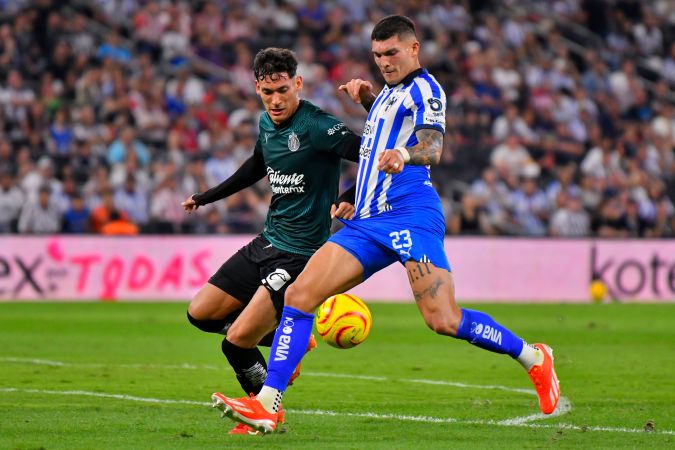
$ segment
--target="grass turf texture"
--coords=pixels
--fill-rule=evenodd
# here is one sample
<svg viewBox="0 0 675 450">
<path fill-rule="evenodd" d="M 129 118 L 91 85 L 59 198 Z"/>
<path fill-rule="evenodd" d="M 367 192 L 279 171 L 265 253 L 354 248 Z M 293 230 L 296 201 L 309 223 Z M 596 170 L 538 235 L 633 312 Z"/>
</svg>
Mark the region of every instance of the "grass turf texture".
<svg viewBox="0 0 675 450">
<path fill-rule="evenodd" d="M 675 436 L 661 432 L 675 429 L 675 392 L 672 381 L 675 370 L 675 305 L 476 305 L 527 339 L 548 341 L 554 348 L 563 393 L 572 403 L 572 411 L 561 416 L 529 423 L 545 427 L 502 426 L 485 423 L 538 413 L 536 396 L 515 392 L 416 383 L 405 380 L 420 379 L 532 389 L 529 379 L 519 365 L 507 356 L 491 354 L 463 342 L 437 336 L 426 328 L 414 305 L 370 304 L 375 322 L 367 342 L 352 350 L 336 350 L 323 343 L 303 361 L 303 374 L 285 396 L 288 433 L 265 436 L 228 436 L 232 423 L 219 418 L 217 411 L 201 404 L 163 404 L 71 394 L 61 395 L 38 393 L 29 390 L 80 391 L 207 403 L 213 390 L 236 396 L 243 395 L 220 350 L 220 336 L 199 332 L 185 321 L 185 304 L 90 304 L 0 303 L 0 449 L 179 448 L 407 449 L 468 448 L 674 448 Z M 366 413 L 453 418 L 457 423 L 425 423 L 393 418 L 350 416 L 346 413 Z M 657 432 L 598 431 L 591 427 L 643 429 L 649 421 Z M 320 374 L 362 375 L 387 378 L 378 380 L 338 378 Z M 339 415 L 321 417 L 309 411 L 322 409 Z M 65 365 L 47 365 L 30 359 L 61 361 Z M 568 429 L 560 424 L 592 428 Z"/>
</svg>

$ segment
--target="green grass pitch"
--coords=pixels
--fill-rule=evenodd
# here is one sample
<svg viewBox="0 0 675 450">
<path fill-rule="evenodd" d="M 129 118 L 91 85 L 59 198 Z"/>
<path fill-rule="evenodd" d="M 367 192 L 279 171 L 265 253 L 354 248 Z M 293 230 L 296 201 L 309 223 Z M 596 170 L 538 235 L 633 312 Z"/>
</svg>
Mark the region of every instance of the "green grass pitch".
<svg viewBox="0 0 675 450">
<path fill-rule="evenodd" d="M 554 349 L 565 405 L 560 416 L 541 418 L 529 379 L 519 365 L 508 357 L 483 351 L 466 343 L 432 334 L 425 326 L 414 305 L 371 304 L 374 320 L 372 334 L 364 344 L 352 350 L 336 350 L 323 343 L 305 359 L 301 376 L 283 400 L 287 413 L 286 433 L 263 436 L 228 436 L 232 424 L 208 405 L 212 391 L 243 395 L 220 350 L 220 336 L 203 333 L 190 326 L 185 318 L 185 304 L 86 303 L 0 303 L 0 449 L 290 448 L 304 449 L 589 448 L 675 448 L 675 305 L 476 305 L 528 340 L 548 342 Z"/>
</svg>

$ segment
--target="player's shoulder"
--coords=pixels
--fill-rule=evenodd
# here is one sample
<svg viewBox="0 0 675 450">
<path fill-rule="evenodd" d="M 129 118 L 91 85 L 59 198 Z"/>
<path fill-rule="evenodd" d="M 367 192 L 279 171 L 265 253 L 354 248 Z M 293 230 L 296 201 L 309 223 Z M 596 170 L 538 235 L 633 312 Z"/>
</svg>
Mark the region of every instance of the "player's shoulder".
<svg viewBox="0 0 675 450">
<path fill-rule="evenodd" d="M 302 101 L 306 103 L 304 106 L 306 127 L 307 125 L 311 133 L 321 133 L 326 132 L 329 136 L 346 126 L 343 122 L 332 114 L 315 105 L 308 101 Z"/>
<path fill-rule="evenodd" d="M 436 78 L 429 72 L 425 69 L 423 69 L 410 81 L 413 85 L 413 91 L 419 91 L 423 97 L 445 98 L 445 93 L 443 88 Z"/>
</svg>

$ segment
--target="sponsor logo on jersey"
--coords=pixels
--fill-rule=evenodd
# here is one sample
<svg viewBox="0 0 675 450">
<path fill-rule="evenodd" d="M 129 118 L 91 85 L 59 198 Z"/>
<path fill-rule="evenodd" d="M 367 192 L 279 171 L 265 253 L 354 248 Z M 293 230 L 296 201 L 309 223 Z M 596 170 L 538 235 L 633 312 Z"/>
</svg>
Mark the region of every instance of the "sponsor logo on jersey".
<svg viewBox="0 0 675 450">
<path fill-rule="evenodd" d="M 292 152 L 293 152 L 297 151 L 300 147 L 300 142 L 298 137 L 296 133 L 292 131 L 288 138 L 288 149 Z"/>
<path fill-rule="evenodd" d="M 432 98 L 428 98 L 427 101 L 431 110 L 435 112 L 438 112 L 442 110 L 443 104 L 440 99 Z"/>
<path fill-rule="evenodd" d="M 371 121 L 367 121 L 364 127 L 363 134 L 364 137 L 369 137 L 373 135 L 375 130 L 375 127 L 373 122 Z"/>
<path fill-rule="evenodd" d="M 341 122 L 336 124 L 327 130 L 327 134 L 330 136 L 334 135 L 337 132 L 341 129 L 345 127 L 345 124 Z M 346 134 L 346 131 L 342 133 L 342 134 Z"/>
<path fill-rule="evenodd" d="M 284 174 L 269 167 L 268 166 L 267 172 L 272 191 L 275 194 L 282 194 L 305 193 L 305 189 L 304 174 L 292 173 L 294 174 Z"/>
<path fill-rule="evenodd" d="M 291 277 L 289 273 L 285 269 L 277 268 L 272 272 L 263 280 L 263 284 L 268 287 L 275 291 L 279 291 L 284 285 L 290 281 Z"/>
<path fill-rule="evenodd" d="M 367 160 L 368 159 L 369 159 L 372 152 L 372 149 L 364 147 L 360 147 L 359 152 L 360 157 Z"/>
</svg>

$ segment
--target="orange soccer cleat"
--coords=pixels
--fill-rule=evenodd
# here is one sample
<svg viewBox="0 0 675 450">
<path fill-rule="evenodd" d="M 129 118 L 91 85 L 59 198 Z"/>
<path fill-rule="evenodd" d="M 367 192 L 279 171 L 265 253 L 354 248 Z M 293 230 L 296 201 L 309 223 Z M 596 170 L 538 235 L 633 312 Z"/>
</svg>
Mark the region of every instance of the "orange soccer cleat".
<svg viewBox="0 0 675 450">
<path fill-rule="evenodd" d="M 213 407 L 222 411 L 222 416 L 230 418 L 264 434 L 276 431 L 278 424 L 284 423 L 284 413 L 282 409 L 275 413 L 268 412 L 252 393 L 250 397 L 236 398 L 229 398 L 219 393 L 212 394 Z"/>
<path fill-rule="evenodd" d="M 535 386 L 539 401 L 541 411 L 545 414 L 552 414 L 558 403 L 560 395 L 560 388 L 558 379 L 554 367 L 553 361 L 554 361 L 552 348 L 544 344 L 538 343 L 532 345 L 543 353 L 544 359 L 541 364 L 533 366 L 528 373 Z"/>
<path fill-rule="evenodd" d="M 288 383 L 289 386 L 291 386 L 295 380 L 299 377 L 301 368 L 301 363 L 303 362 L 299 362 L 294 371 Z M 306 352 L 307 353 L 316 348 L 317 344 L 314 334 L 310 334 L 310 338 Z"/>
</svg>

